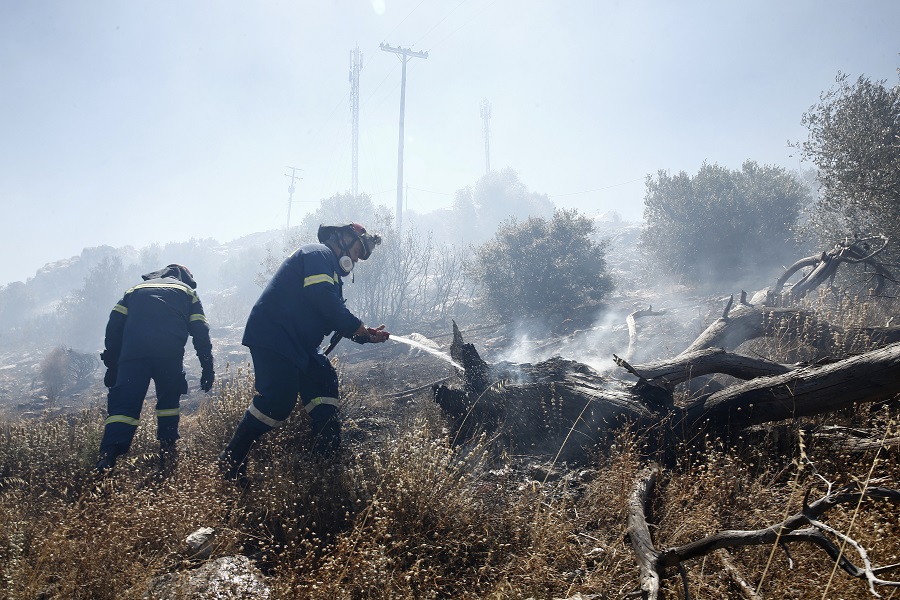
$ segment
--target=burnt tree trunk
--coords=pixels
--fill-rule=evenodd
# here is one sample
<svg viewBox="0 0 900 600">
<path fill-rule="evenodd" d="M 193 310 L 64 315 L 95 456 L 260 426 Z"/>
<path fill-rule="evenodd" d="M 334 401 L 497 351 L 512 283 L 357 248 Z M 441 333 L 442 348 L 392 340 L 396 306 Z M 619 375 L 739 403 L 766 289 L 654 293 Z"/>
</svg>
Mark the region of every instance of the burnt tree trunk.
<svg viewBox="0 0 900 600">
<path fill-rule="evenodd" d="M 583 458 L 583 447 L 594 445 L 621 424 L 627 423 L 640 430 L 656 433 L 655 439 L 667 446 L 675 436 L 688 440 L 701 430 L 716 435 L 757 424 L 820 414 L 862 403 L 882 401 L 900 394 L 900 342 L 826 365 L 792 366 L 733 354 L 717 347 L 685 352 L 669 361 L 635 365 L 616 359 L 637 381 L 628 382 L 605 376 L 586 365 L 557 357 L 536 364 L 488 363 L 481 358 L 472 344 L 465 343 L 455 323 L 452 357 L 466 368 L 463 372 L 456 371 L 457 381 L 433 387 L 434 399 L 453 422 L 455 439 L 466 440 L 481 432 L 496 435 L 506 449 L 519 453 L 547 454 L 569 459 Z M 715 373 L 727 374 L 748 380 L 699 397 L 684 406 L 676 405 L 672 393 L 673 386 L 691 377 Z"/>
</svg>

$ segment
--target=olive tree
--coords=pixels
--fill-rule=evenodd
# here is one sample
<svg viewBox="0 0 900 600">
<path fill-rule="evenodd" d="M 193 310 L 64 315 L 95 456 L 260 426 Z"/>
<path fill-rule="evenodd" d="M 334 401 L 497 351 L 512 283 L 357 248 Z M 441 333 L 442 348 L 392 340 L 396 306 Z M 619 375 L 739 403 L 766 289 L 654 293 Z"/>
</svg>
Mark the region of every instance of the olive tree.
<svg viewBox="0 0 900 600">
<path fill-rule="evenodd" d="M 502 223 L 493 238 L 476 248 L 470 276 L 481 286 L 485 306 L 505 318 L 540 316 L 563 314 L 582 305 L 601 302 L 614 285 L 607 271 L 605 256 L 606 241 L 593 241 L 594 225 L 592 220 L 574 210 L 561 209 L 554 212 L 552 218 L 532 217 L 520 222 L 512 218 Z"/>
<path fill-rule="evenodd" d="M 808 139 L 797 145 L 805 158 L 817 166 L 820 195 L 810 211 L 808 229 L 825 246 L 852 232 L 881 233 L 896 239 L 900 232 L 900 84 L 888 87 L 885 81 L 874 81 L 861 76 L 854 83 L 844 74 L 838 74 L 836 86 L 821 95 L 818 103 L 803 115 L 802 123 L 808 130 Z"/>
<path fill-rule="evenodd" d="M 810 192 L 802 182 L 781 167 L 759 165 L 753 161 L 746 161 L 740 170 L 730 170 L 715 164 L 704 164 L 694 177 L 683 171 L 674 176 L 663 170 L 647 178 L 644 205 L 645 226 L 641 233 L 640 246 L 652 273 L 670 275 L 692 284 L 724 279 L 736 281 L 759 269 L 771 267 L 793 257 L 795 252 L 793 229 L 803 206 L 809 202 Z"/>
</svg>

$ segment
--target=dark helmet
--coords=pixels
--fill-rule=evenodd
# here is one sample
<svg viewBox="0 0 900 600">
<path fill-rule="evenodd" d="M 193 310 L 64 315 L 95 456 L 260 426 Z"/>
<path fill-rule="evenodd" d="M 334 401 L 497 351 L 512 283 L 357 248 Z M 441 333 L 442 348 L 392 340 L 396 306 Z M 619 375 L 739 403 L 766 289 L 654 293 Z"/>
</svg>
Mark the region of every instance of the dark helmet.
<svg viewBox="0 0 900 600">
<path fill-rule="evenodd" d="M 154 279 L 166 278 L 167 277 L 179 280 L 188 285 L 193 289 L 196 289 L 196 283 L 192 274 L 187 267 L 177 264 L 171 264 L 157 271 L 142 275 L 142 279 L 146 281 Z"/>
<path fill-rule="evenodd" d="M 355 223 L 350 223 L 343 225 L 320 225 L 318 229 L 317 236 L 320 243 L 325 243 L 338 234 L 342 232 L 347 232 L 355 236 L 361 242 L 362 248 L 359 259 L 363 260 L 368 259 L 375 247 L 381 243 L 381 237 L 377 234 L 369 234 L 362 225 Z"/>
</svg>

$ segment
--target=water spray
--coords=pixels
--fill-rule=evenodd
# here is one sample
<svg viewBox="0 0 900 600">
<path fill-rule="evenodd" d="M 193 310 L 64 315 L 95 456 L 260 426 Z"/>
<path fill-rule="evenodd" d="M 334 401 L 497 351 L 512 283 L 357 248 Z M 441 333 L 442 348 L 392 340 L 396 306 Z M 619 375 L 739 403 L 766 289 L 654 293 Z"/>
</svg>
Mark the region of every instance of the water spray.
<svg viewBox="0 0 900 600">
<path fill-rule="evenodd" d="M 390 334 L 388 340 L 397 341 L 407 345 L 424 351 L 444 361 L 449 363 L 458 369 L 465 371 L 465 368 L 457 362 L 449 355 L 434 348 L 430 347 L 412 339 L 394 334 Z M 326 356 L 330 354 L 343 337 L 338 333 L 334 333 L 327 348 L 323 351 Z"/>
<path fill-rule="evenodd" d="M 448 362 L 455 367 L 464 371 L 464 367 L 458 363 L 448 354 L 435 349 L 412 339 L 394 334 L 391 334 L 388 340 L 400 342 L 409 346 L 419 349 L 432 355 L 446 362 Z"/>
</svg>

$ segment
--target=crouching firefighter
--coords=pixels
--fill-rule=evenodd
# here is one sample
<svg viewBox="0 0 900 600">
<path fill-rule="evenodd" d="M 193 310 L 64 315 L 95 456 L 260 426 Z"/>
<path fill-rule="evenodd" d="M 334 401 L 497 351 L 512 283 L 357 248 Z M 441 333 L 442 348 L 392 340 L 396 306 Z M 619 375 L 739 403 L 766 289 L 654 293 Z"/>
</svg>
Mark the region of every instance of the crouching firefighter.
<svg viewBox="0 0 900 600">
<path fill-rule="evenodd" d="M 345 306 L 342 291 L 342 277 L 350 274 L 357 261 L 368 259 L 381 238 L 368 232 L 359 224 L 320 226 L 317 235 L 319 242 L 302 246 L 284 260 L 251 310 L 241 342 L 250 349 L 255 378 L 255 395 L 227 446 L 218 459 L 225 479 L 245 480 L 246 459 L 253 443 L 265 433 L 280 425 L 289 417 L 297 402 L 298 394 L 309 415 L 317 453 L 327 457 L 340 446 L 340 424 L 338 414 L 338 379 L 335 369 L 319 347 L 327 334 L 335 331 L 336 337 L 348 337 L 358 343 L 385 342 L 390 334 L 383 327 L 369 328 Z"/>
<path fill-rule="evenodd" d="M 117 457 L 128 452 L 136 432 L 143 403 L 152 378 L 156 391 L 157 438 L 160 444 L 160 470 L 164 473 L 171 471 L 176 459 L 176 441 L 179 437 L 179 397 L 189 391 L 183 367 L 184 348 L 190 334 L 202 369 L 200 388 L 207 393 L 211 389 L 215 377 L 209 328 L 192 274 L 186 267 L 172 263 L 161 270 L 141 276 L 145 281 L 129 289 L 111 312 L 105 333 L 105 351 L 100 355 L 107 369 L 103 380 L 108 389 L 108 414 L 101 443 L 97 471 L 103 473 L 115 465 Z"/>
</svg>

